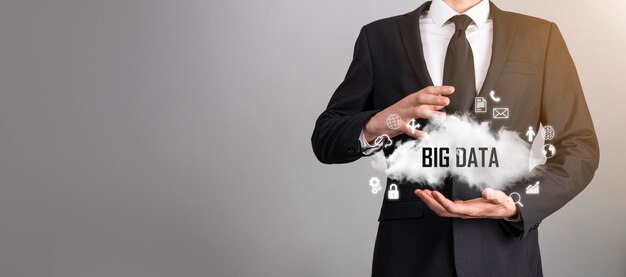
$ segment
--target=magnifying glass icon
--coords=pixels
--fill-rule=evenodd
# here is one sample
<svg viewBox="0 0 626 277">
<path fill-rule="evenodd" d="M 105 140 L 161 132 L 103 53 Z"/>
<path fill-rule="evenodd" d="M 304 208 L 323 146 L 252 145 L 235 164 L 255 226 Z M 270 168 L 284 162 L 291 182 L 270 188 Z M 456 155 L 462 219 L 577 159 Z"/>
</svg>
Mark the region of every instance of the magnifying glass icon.
<svg viewBox="0 0 626 277">
<path fill-rule="evenodd" d="M 514 202 L 515 204 L 519 204 L 522 208 L 523 206 L 523 204 L 521 202 L 521 196 L 520 194 L 516 192 L 512 192 L 509 196 Z M 515 195 L 517 197 L 512 197 Z"/>
</svg>

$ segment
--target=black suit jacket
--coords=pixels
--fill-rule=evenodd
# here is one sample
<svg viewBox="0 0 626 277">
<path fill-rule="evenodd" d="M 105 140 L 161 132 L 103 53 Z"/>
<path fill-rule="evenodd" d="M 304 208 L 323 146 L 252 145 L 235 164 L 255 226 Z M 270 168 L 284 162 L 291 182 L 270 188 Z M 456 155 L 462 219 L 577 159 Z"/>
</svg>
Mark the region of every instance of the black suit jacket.
<svg viewBox="0 0 626 277">
<path fill-rule="evenodd" d="M 557 136 L 551 141 L 556 147 L 558 155 L 548 160 L 544 173 L 533 181 L 540 181 L 540 195 L 526 195 L 524 191 L 529 182 L 521 182 L 506 193 L 515 191 L 521 194 L 523 207 L 519 207 L 522 223 L 516 225 L 502 220 L 482 219 L 458 219 L 442 218 L 433 213 L 412 191 L 423 184 L 403 183 L 399 185 L 400 200 L 392 201 L 385 199 L 382 205 L 374 253 L 372 275 L 388 277 L 399 276 L 542 276 L 541 260 L 536 229 L 544 218 L 556 211 L 577 195 L 591 180 L 598 165 L 599 153 L 596 136 L 576 70 L 563 38 L 555 24 L 541 19 L 503 11 L 491 3 L 491 16 L 494 26 L 494 37 L 491 62 L 485 82 L 479 94 L 487 99 L 490 91 L 495 90 L 502 99 L 498 106 L 510 108 L 510 119 L 491 121 L 494 129 L 504 127 L 525 134 L 529 125 L 538 130 L 539 122 L 553 126 Z M 408 95 L 432 84 L 424 59 L 418 22 L 422 12 L 431 5 L 427 2 L 411 13 L 375 21 L 362 28 L 355 44 L 353 60 L 343 81 L 333 95 L 326 109 L 318 118 L 312 137 L 313 151 L 322 163 L 348 163 L 363 156 L 358 139 L 364 124 L 371 116 Z M 480 197 L 480 192 L 450 177 L 442 190 L 444 194 L 455 199 L 468 199 Z M 477 116 L 481 120 L 491 120 L 491 113 Z M 393 140 L 408 140 L 409 136 L 401 135 Z M 391 147 L 385 150 L 386 156 L 393 151 Z"/>
</svg>

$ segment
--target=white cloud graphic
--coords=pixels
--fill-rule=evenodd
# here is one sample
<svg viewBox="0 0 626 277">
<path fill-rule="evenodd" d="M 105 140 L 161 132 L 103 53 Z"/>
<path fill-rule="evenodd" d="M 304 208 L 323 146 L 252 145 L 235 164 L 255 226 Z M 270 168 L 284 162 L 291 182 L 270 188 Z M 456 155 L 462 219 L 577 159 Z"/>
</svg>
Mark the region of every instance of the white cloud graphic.
<svg viewBox="0 0 626 277">
<path fill-rule="evenodd" d="M 479 189 L 490 188 L 502 190 L 522 179 L 529 176 L 529 147 L 517 132 L 502 129 L 494 133 L 490 129 L 489 122 L 477 122 L 473 118 L 466 116 L 449 115 L 444 119 L 431 121 L 424 130 L 428 135 L 425 139 L 409 141 L 398 145 L 393 153 L 386 160 L 386 172 L 389 178 L 395 180 L 425 183 L 433 187 L 439 187 L 443 185 L 443 180 L 449 176 L 454 176 L 474 187 Z M 422 165 L 423 148 L 448 148 L 448 166 L 426 167 Z M 457 148 L 465 148 L 465 166 L 457 166 L 457 156 L 455 152 Z M 472 151 L 476 154 L 477 166 L 468 167 L 467 162 Z M 383 164 L 379 155 L 371 164 L 376 168 L 381 168 Z M 493 162 L 492 150 L 497 157 L 497 168 Z"/>
</svg>

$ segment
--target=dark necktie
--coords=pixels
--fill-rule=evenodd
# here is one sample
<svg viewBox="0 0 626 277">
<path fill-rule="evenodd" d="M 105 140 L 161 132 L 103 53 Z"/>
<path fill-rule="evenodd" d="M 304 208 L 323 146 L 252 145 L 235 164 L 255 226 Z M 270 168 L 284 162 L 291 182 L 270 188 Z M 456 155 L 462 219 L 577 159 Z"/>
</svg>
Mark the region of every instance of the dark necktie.
<svg viewBox="0 0 626 277">
<path fill-rule="evenodd" d="M 471 107 L 476 96 L 475 75 L 474 62 L 472 50 L 466 35 L 466 30 L 472 21 L 470 17 L 466 15 L 458 15 L 453 17 L 449 20 L 455 24 L 455 32 L 449 43 L 445 59 L 443 81 L 443 85 L 455 86 L 455 91 L 450 97 L 450 103 L 445 110 L 449 113 L 468 111 Z"/>
</svg>

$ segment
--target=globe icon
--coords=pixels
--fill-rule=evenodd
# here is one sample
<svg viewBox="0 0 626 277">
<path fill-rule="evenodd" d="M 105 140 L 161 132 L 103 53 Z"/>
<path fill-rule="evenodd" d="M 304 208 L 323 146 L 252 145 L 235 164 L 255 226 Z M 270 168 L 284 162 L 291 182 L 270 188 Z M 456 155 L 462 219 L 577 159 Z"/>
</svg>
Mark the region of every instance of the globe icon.
<svg viewBox="0 0 626 277">
<path fill-rule="evenodd" d="M 402 122 L 402 118 L 398 115 L 396 114 L 392 114 L 388 116 L 386 122 L 387 126 L 392 130 L 398 130 L 401 126 Z"/>
<path fill-rule="evenodd" d="M 546 158 L 550 158 L 554 157 L 556 153 L 556 149 L 554 145 L 550 144 L 545 144 L 543 148 L 543 153 Z"/>
</svg>

